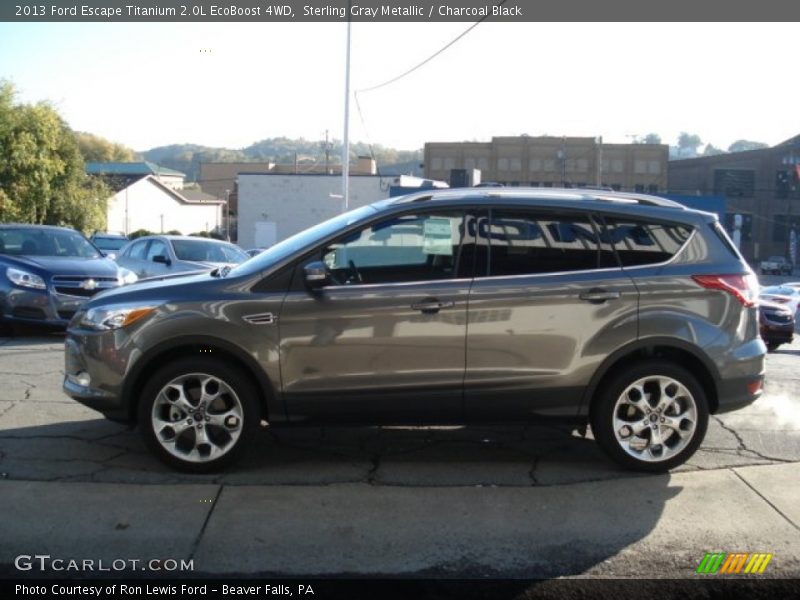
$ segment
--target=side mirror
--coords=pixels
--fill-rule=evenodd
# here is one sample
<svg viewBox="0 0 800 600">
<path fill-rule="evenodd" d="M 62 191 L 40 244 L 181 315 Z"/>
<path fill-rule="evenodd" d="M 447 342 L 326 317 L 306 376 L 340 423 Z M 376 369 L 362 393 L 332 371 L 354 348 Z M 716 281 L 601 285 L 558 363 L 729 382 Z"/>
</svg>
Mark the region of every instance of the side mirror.
<svg viewBox="0 0 800 600">
<path fill-rule="evenodd" d="M 104 256 L 112 260 L 115 260 L 116 258 L 116 254 L 113 252 L 106 252 L 108 253 L 104 253 Z"/>
<path fill-rule="evenodd" d="M 321 261 L 315 261 L 305 265 L 304 270 L 305 282 L 312 289 L 324 286 L 329 281 L 327 266 Z"/>
<path fill-rule="evenodd" d="M 157 255 L 153 256 L 152 261 L 155 263 L 165 264 L 165 265 L 169 266 L 171 265 L 171 261 L 168 256 L 162 255 Z"/>
</svg>

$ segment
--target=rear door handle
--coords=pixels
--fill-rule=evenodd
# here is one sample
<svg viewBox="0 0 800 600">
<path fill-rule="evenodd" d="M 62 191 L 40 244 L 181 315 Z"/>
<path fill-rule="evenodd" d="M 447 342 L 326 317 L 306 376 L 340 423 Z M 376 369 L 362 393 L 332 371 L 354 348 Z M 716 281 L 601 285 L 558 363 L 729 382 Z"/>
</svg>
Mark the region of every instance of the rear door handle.
<svg viewBox="0 0 800 600">
<path fill-rule="evenodd" d="M 609 300 L 620 299 L 620 292 L 616 291 L 611 291 L 595 288 L 579 295 L 579 299 L 595 304 L 599 304 Z"/>
<path fill-rule="evenodd" d="M 455 305 L 454 301 L 440 301 L 436 299 L 427 299 L 420 302 L 411 304 L 411 308 L 414 310 L 418 310 L 425 314 L 436 314 L 440 309 L 453 307 Z"/>
</svg>

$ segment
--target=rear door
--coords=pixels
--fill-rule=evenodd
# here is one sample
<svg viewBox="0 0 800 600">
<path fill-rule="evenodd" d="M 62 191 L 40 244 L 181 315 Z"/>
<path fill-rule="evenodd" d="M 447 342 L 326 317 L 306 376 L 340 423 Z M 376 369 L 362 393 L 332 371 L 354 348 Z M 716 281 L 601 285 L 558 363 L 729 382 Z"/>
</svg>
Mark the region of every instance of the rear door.
<svg viewBox="0 0 800 600">
<path fill-rule="evenodd" d="M 622 344 L 636 339 L 638 293 L 632 281 L 620 267 L 610 244 L 604 241 L 600 223 L 586 213 L 508 207 L 492 209 L 488 218 L 480 220 L 478 246 L 486 249 L 477 253 L 479 262 L 469 299 L 465 385 L 465 410 L 469 419 L 523 419 L 534 416 L 569 416 L 577 414 L 585 386 L 603 359 Z"/>
</svg>

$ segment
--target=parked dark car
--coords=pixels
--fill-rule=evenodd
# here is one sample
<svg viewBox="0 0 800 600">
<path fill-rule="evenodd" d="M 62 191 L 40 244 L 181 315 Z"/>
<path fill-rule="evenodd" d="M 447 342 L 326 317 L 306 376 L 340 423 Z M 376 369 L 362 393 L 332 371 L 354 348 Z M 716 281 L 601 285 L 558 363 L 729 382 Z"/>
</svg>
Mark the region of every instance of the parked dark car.
<svg viewBox="0 0 800 600">
<path fill-rule="evenodd" d="M 236 265 L 250 258 L 242 249 L 231 243 L 212 239 L 188 236 L 160 235 L 142 237 L 132 241 L 122 249 L 116 259 L 117 263 L 134 272 L 141 278 L 155 277 L 209 270 L 220 267 Z"/>
<path fill-rule="evenodd" d="M 113 259 L 124 245 L 128 243 L 129 239 L 126 235 L 120 233 L 102 232 L 96 232 L 91 236 L 90 241 L 106 256 Z"/>
<path fill-rule="evenodd" d="M 780 345 L 792 342 L 795 328 L 795 315 L 788 306 L 767 302 L 763 300 L 759 302 L 759 318 L 760 334 L 770 352 L 774 352 Z"/>
<path fill-rule="evenodd" d="M 590 428 L 599 445 L 622 466 L 645 471 L 664 471 L 685 462 L 703 441 L 710 414 L 733 410 L 753 402 L 761 395 L 766 349 L 758 329 L 757 280 L 713 214 L 695 211 L 661 198 L 584 190 L 487 188 L 426 192 L 385 200 L 341 215 L 286 239 L 239 266 L 173 280 L 146 282 L 96 298 L 72 319 L 66 340 L 64 392 L 113 419 L 137 421 L 150 449 L 170 466 L 196 472 L 216 470 L 233 460 L 266 420 L 271 427 L 297 423 L 446 424 L 558 419 Z"/>
<path fill-rule="evenodd" d="M 136 276 L 102 255 L 99 250 L 78 232 L 68 228 L 34 225 L 0 224 L 0 320 L 9 323 L 22 323 L 65 327 L 76 311 L 95 293 L 136 281 Z"/>
</svg>

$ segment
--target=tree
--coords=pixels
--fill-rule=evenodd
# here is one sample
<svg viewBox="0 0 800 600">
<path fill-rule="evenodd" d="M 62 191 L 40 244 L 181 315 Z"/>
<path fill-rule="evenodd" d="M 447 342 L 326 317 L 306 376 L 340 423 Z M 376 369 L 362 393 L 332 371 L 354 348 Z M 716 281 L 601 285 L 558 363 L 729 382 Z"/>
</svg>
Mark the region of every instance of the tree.
<svg viewBox="0 0 800 600">
<path fill-rule="evenodd" d="M 662 144 L 662 139 L 660 135 L 656 133 L 649 133 L 642 139 L 641 143 L 646 144 Z"/>
<path fill-rule="evenodd" d="M 736 141 L 729 146 L 728 151 L 732 153 L 767 148 L 770 146 L 765 143 L 758 142 L 741 139 Z"/>
<path fill-rule="evenodd" d="M 19 221 L 28 223 L 66 225 L 85 231 L 105 228 L 108 189 L 103 184 L 88 177 L 85 172 L 84 165 L 74 134 L 54 109 L 48 103 L 26 104 L 16 103 L 14 87 L 8 81 L 0 81 L 0 221 Z"/>
<path fill-rule="evenodd" d="M 711 143 L 707 144 L 703 153 L 703 156 L 713 156 L 723 154 L 725 154 L 725 151 L 712 145 Z"/>
<path fill-rule="evenodd" d="M 94 134 L 83 132 L 76 132 L 75 134 L 79 150 L 85 161 L 90 162 L 131 162 L 136 160 L 138 156 L 133 150 L 121 144 L 115 143 Z"/>
<path fill-rule="evenodd" d="M 690 134 L 686 132 L 681 132 L 678 139 L 679 156 L 697 156 L 697 150 L 703 143 L 700 137 L 696 134 Z"/>
</svg>

